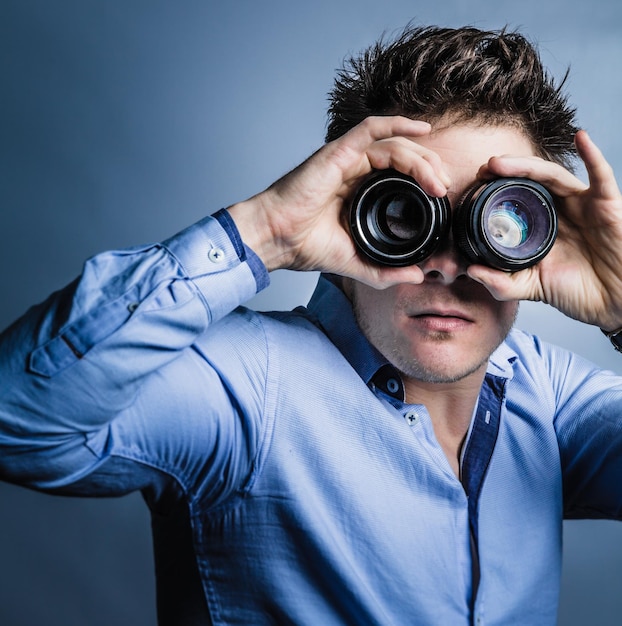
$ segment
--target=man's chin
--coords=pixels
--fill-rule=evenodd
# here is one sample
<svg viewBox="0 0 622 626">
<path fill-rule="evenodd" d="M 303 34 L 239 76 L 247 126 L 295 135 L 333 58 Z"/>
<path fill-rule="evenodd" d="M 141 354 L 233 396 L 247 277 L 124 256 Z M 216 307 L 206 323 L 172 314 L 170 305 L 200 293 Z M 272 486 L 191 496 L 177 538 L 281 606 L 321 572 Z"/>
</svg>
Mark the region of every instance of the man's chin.
<svg viewBox="0 0 622 626">
<path fill-rule="evenodd" d="M 459 382 L 475 375 L 480 375 L 487 367 L 488 357 L 470 361 L 455 354 L 442 355 L 442 349 L 439 345 L 438 351 L 431 358 L 414 360 L 405 360 L 400 363 L 394 363 L 404 376 L 423 383 L 434 384 L 446 384 Z"/>
</svg>

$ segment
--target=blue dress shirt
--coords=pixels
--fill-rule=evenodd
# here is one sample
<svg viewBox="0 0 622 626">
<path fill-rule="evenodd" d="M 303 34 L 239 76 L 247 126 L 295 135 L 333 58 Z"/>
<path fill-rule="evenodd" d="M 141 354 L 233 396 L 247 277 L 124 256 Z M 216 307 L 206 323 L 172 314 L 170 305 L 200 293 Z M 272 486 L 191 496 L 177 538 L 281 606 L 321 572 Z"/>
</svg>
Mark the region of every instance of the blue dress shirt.
<svg viewBox="0 0 622 626">
<path fill-rule="evenodd" d="M 240 306 L 268 283 L 267 273 L 258 258 L 244 245 L 227 213 L 222 211 L 159 245 L 101 254 L 86 262 L 81 278 L 32 309 L 0 336 L 0 478 L 53 493 L 84 495 L 118 495 L 141 489 L 152 513 L 160 623 L 187 626 L 191 624 L 298 625 L 554 625 L 557 617 L 563 517 L 622 518 L 622 378 L 515 329 L 492 356 L 462 454 L 459 481 L 435 438 L 427 408 L 406 403 L 399 372 L 362 337 L 345 296 L 331 277 L 323 275 L 308 307 L 285 313 L 258 313 Z"/>
</svg>

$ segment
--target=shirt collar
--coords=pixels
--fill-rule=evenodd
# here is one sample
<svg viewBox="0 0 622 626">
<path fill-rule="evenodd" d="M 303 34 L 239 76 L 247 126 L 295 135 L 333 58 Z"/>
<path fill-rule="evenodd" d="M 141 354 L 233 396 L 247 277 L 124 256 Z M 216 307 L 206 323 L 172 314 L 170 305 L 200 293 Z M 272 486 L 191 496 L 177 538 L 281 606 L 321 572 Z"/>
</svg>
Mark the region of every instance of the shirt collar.
<svg viewBox="0 0 622 626">
<path fill-rule="evenodd" d="M 504 341 L 493 353 L 490 358 L 488 364 L 487 373 L 503 378 L 512 379 L 514 372 L 514 363 L 518 357 L 517 353 Z"/>
<path fill-rule="evenodd" d="M 349 300 L 340 287 L 340 277 L 322 273 L 307 308 L 317 323 L 323 330 L 365 382 L 369 384 L 371 380 L 379 369 L 390 364 L 367 340 L 361 331 L 357 323 Z"/>
</svg>

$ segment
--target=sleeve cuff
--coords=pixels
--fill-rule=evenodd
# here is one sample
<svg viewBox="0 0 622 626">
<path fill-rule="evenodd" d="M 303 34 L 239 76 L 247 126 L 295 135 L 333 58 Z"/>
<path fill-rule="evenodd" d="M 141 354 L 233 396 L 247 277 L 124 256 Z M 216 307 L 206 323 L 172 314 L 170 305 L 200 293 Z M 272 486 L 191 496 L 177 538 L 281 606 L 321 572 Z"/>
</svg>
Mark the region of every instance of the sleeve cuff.
<svg viewBox="0 0 622 626">
<path fill-rule="evenodd" d="M 221 209 L 211 217 L 217 220 L 229 237 L 241 262 L 247 262 L 255 278 L 258 292 L 266 288 L 270 284 L 269 274 L 264 264 L 254 251 L 243 243 L 239 232 L 235 223 L 226 209 Z"/>
<path fill-rule="evenodd" d="M 218 319 L 232 310 L 237 306 L 246 302 L 269 284 L 269 275 L 264 265 L 256 254 L 243 244 L 233 221 L 228 214 L 224 218 L 221 210 L 214 216 L 206 217 L 161 244 L 174 257 L 185 275 L 198 289 L 209 312 L 211 321 Z"/>
</svg>

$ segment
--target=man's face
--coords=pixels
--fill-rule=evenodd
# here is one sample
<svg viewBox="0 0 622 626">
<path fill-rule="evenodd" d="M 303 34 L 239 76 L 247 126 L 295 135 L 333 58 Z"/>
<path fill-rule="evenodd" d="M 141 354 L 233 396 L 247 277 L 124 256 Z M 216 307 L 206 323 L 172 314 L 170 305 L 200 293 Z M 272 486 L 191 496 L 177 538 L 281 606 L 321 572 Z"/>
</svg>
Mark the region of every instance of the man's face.
<svg viewBox="0 0 622 626">
<path fill-rule="evenodd" d="M 447 383 L 466 380 L 471 376 L 481 377 L 485 371 L 489 356 L 503 340 L 513 325 L 519 303 L 496 301 L 482 285 L 471 280 L 466 274 L 466 262 L 450 240 L 420 265 L 425 275 L 424 283 L 417 285 L 403 283 L 381 291 L 357 282 L 348 282 L 346 286 L 353 303 L 359 325 L 370 342 L 409 379 L 426 383 Z M 419 143 L 435 152 L 441 157 L 452 181 L 448 197 L 453 207 L 475 182 L 478 170 L 490 157 L 507 154 L 518 155 L 534 155 L 535 151 L 527 138 L 515 128 L 502 126 L 483 126 L 458 124 L 434 132 L 428 136 L 418 139 Z"/>
</svg>

